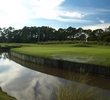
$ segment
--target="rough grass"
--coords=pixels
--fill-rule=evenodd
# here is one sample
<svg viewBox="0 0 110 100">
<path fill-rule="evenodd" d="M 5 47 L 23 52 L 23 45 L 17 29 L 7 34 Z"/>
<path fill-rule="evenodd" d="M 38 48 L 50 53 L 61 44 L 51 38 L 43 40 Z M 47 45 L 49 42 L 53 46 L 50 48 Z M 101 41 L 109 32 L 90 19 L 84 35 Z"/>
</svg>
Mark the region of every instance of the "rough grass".
<svg viewBox="0 0 110 100">
<path fill-rule="evenodd" d="M 8 95 L 7 93 L 3 92 L 1 88 L 0 89 L 0 100 L 17 100 L 15 98 Z"/>
<path fill-rule="evenodd" d="M 69 81 L 65 84 L 61 83 L 57 83 L 56 96 L 56 100 L 110 100 L 109 98 L 105 98 L 98 96 L 100 95 L 100 91 L 98 91 L 96 92 L 95 88 L 91 87 L 89 88 L 85 88 L 85 85 L 88 80 L 87 77 L 87 75 L 83 76 L 85 75 L 82 76 L 81 74 L 81 76 L 77 75 L 77 77 L 75 77 L 71 78 L 71 81 Z M 77 82 L 75 85 L 72 80 L 76 80 Z M 74 78 L 76 79 L 73 79 Z"/>
<path fill-rule="evenodd" d="M 89 59 L 88 62 L 85 63 L 91 63 L 101 65 L 110 66 L 110 46 L 103 46 L 83 45 L 79 44 L 81 45 L 71 44 L 61 44 L 45 45 L 39 45 L 35 44 L 37 45 L 33 44 L 35 45 L 30 44 L 30 46 L 24 46 L 21 48 L 15 48 L 11 50 L 14 51 L 25 54 L 29 55 L 38 56 L 51 58 L 62 59 L 67 60 L 64 58 L 69 58 L 68 60 L 72 61 L 83 62 L 83 60 Z M 72 57 L 75 58 L 76 60 L 72 59 L 71 59 Z M 54 56 L 57 55 L 57 57 Z M 77 60 L 76 57 L 77 58 L 79 59 Z M 70 56 L 70 59 L 69 57 Z"/>
</svg>

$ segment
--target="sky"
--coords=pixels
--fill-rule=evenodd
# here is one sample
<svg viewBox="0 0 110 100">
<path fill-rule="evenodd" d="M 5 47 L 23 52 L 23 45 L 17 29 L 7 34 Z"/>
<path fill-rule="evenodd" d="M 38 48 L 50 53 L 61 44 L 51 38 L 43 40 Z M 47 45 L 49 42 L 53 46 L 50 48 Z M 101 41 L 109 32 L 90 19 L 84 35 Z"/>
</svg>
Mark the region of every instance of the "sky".
<svg viewBox="0 0 110 100">
<path fill-rule="evenodd" d="M 84 29 L 92 29 L 92 30 L 100 28 L 104 29 L 110 26 L 110 5 L 109 0 L 0 0 L 0 28 L 12 26 L 13 27 L 16 29 L 22 28 L 25 26 L 47 26 L 52 27 L 56 29 L 61 28 L 68 28 L 69 26 L 77 28 L 81 27 Z"/>
</svg>

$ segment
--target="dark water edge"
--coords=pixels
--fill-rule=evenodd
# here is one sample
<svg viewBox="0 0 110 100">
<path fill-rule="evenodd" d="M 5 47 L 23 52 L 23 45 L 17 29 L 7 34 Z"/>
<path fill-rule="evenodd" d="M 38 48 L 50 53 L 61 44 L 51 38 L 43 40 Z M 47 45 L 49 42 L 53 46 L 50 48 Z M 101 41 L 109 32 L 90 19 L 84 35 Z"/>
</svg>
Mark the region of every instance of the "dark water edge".
<svg viewBox="0 0 110 100">
<path fill-rule="evenodd" d="M 86 84 L 89 85 L 97 87 L 108 90 L 110 90 L 110 78 L 103 77 L 87 74 L 81 74 L 80 72 L 80 74 L 73 71 L 70 71 L 59 69 L 46 66 L 39 65 L 34 63 L 22 60 L 17 58 L 13 56 L 11 56 L 11 59 L 17 63 L 28 68 L 38 71 L 44 73 L 55 76 L 69 80 L 71 78 L 74 80 L 72 81 L 77 81 L 76 77 L 85 76 L 87 75 L 87 80 L 88 80 Z"/>
<path fill-rule="evenodd" d="M 11 57 L 6 54 L 4 58 L 4 60 L 6 60 L 5 64 L 8 62 L 9 62 L 9 67 L 11 64 L 12 68 L 10 73 L 9 75 L 6 71 L 6 73 L 8 77 L 6 81 L 6 84 L 8 79 L 10 82 L 10 83 L 5 85 L 5 86 L 2 85 L 4 90 L 8 93 L 14 96 L 15 98 L 16 96 L 18 100 L 55 100 L 55 94 L 53 90 L 55 90 L 56 81 L 64 83 L 68 81 L 68 79 L 72 76 L 74 76 L 73 81 L 74 84 L 79 84 L 79 81 L 78 83 L 77 79 L 79 75 L 78 73 L 68 71 L 55 68 L 45 66 L 37 65 L 37 64 L 25 61 L 12 56 Z M 97 91 L 101 91 L 101 95 L 104 97 L 110 97 L 110 79 L 108 78 L 103 78 L 95 76 L 88 75 L 88 82 L 89 83 L 85 84 L 85 88 L 89 88 L 92 86 L 94 86 L 95 87 Z M 4 67 L 2 72 L 4 72 L 8 69 L 4 69 L 7 67 L 5 65 Z M 20 73 L 16 76 L 16 72 L 17 74 L 20 69 Z M 81 76 L 86 75 L 84 74 L 80 74 Z M 13 76 L 16 79 L 12 80 Z M 1 81 L 0 79 L 0 83 L 2 83 Z M 7 60 L 8 57 L 8 61 Z M 16 71 L 15 69 L 16 67 Z M 11 79 L 12 81 L 10 81 Z M 27 69 L 28 68 L 30 69 Z M 31 69 L 33 70 L 30 70 Z M 55 76 L 57 77 L 54 77 Z M 10 80 L 9 79 L 10 77 Z"/>
<path fill-rule="evenodd" d="M 106 77 L 109 77 L 110 79 L 110 67 L 107 67 L 99 65 L 89 64 L 85 63 L 71 62 L 73 61 L 60 60 L 48 58 L 34 56 L 23 54 L 18 53 L 13 51 L 9 52 L 11 53 L 11 55 L 23 60 L 24 60 L 34 63 L 41 65 L 52 67 L 60 69 L 74 71 L 80 73 L 88 73 L 94 75 Z"/>
</svg>

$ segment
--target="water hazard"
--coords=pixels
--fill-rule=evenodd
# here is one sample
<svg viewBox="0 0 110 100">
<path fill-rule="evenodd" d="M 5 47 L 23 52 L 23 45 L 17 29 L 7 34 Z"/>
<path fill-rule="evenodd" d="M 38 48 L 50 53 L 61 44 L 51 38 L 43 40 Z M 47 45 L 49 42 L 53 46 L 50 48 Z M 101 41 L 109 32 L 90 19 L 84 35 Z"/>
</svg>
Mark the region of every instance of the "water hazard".
<svg viewBox="0 0 110 100">
<path fill-rule="evenodd" d="M 13 96 L 17 98 L 17 100 L 56 100 L 55 90 L 56 90 L 57 83 L 62 83 L 64 84 L 69 81 L 68 80 L 71 75 L 72 74 L 74 75 L 72 76 L 77 76 L 77 74 L 72 72 L 70 72 L 63 70 L 52 68 L 44 66 L 37 65 L 33 63 L 28 62 L 18 59 L 14 57 L 11 57 L 7 54 L 9 53 L 2 53 L 0 56 L 0 85 L 4 91 Z M 100 93 L 99 95 L 103 97 L 106 97 L 110 98 L 110 79 L 108 78 L 104 78 L 93 76 L 88 76 L 89 81 L 88 82 L 85 86 L 86 89 L 92 87 L 92 86 L 97 90 L 95 91 L 100 91 Z M 74 80 L 73 84 L 81 84 L 75 80 Z"/>
</svg>

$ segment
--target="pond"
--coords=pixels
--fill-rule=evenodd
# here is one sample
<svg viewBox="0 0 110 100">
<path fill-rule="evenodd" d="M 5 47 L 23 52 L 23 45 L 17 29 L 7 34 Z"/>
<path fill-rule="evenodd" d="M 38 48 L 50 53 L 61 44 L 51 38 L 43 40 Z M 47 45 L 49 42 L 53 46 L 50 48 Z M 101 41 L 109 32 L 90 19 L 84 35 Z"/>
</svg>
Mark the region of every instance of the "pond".
<svg viewBox="0 0 110 100">
<path fill-rule="evenodd" d="M 2 87 L 3 91 L 7 92 L 8 94 L 17 98 L 17 100 L 56 100 L 56 98 L 55 91 L 58 84 L 56 83 L 62 83 L 64 84 L 68 82 L 69 76 L 71 76 L 71 73 L 75 73 L 72 75 L 77 76 L 77 73 L 67 71 L 53 68 L 44 66 L 42 66 L 32 63 L 24 61 L 8 55 L 8 53 L 1 53 L 0 58 L 0 86 Z M 100 91 L 99 98 L 100 96 L 110 98 L 110 79 L 108 78 L 103 78 L 95 76 L 88 75 L 89 80 L 87 84 L 85 84 L 85 88 L 87 89 L 93 87 L 94 87 L 96 91 Z M 74 80 L 73 83 L 74 84 L 80 84 L 80 83 Z"/>
</svg>

